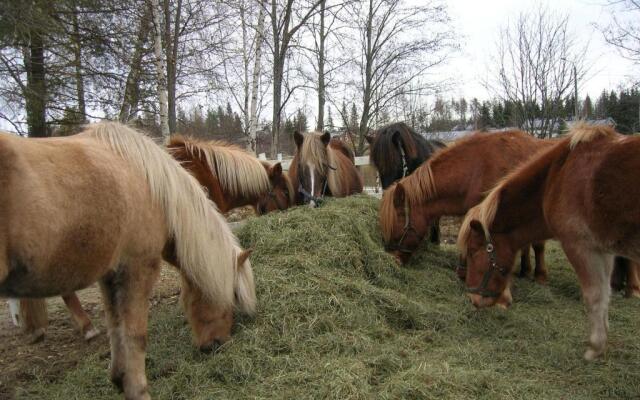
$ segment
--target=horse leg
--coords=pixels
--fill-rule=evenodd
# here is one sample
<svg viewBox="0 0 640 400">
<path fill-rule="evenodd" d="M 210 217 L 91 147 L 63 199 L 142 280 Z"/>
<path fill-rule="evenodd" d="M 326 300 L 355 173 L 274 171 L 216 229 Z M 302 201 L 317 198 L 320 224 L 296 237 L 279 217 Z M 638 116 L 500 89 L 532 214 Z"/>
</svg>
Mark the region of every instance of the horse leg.
<svg viewBox="0 0 640 400">
<path fill-rule="evenodd" d="M 430 241 L 432 244 L 439 245 L 440 243 L 440 220 L 438 217 L 432 224 L 430 228 Z"/>
<path fill-rule="evenodd" d="M 564 251 L 575 270 L 579 279 L 584 300 L 586 304 L 590 328 L 589 347 L 584 355 L 586 360 L 593 360 L 603 354 L 606 346 L 608 326 L 608 307 L 610 296 L 610 282 L 613 266 L 613 255 L 582 249 L 563 243 Z"/>
<path fill-rule="evenodd" d="M 537 283 L 542 284 L 546 284 L 548 276 L 548 271 L 546 267 L 545 258 L 545 242 L 544 241 L 538 242 L 532 244 L 535 256 L 535 265 L 534 278 Z"/>
<path fill-rule="evenodd" d="M 620 256 L 616 256 L 614 260 L 614 267 L 610 284 L 612 289 L 615 291 L 620 291 L 624 288 L 625 284 L 625 279 L 628 275 L 628 271 L 629 265 L 630 260 L 626 258 Z"/>
<path fill-rule="evenodd" d="M 640 268 L 640 264 L 634 261 L 630 261 L 628 266 L 627 275 L 626 297 L 640 297 L 640 274 L 638 270 Z"/>
<path fill-rule="evenodd" d="M 150 398 L 145 372 L 145 355 L 147 339 L 147 329 L 149 305 L 149 298 L 153 286 L 159 274 L 160 264 L 159 260 L 134 263 L 131 267 L 122 266 L 111 281 L 109 292 L 113 295 L 110 301 L 115 307 L 115 313 L 119 317 L 115 329 L 119 335 L 119 348 L 116 352 L 112 367 L 112 381 L 114 377 L 117 386 L 120 381 L 126 399 L 135 400 L 146 400 Z"/>
<path fill-rule="evenodd" d="M 99 335 L 100 331 L 94 327 L 88 315 L 84 310 L 75 292 L 71 293 L 62 297 L 74 321 L 80 330 L 81 333 L 87 341 Z"/>
<path fill-rule="evenodd" d="M 527 245 L 521 249 L 521 267 L 519 275 L 519 277 L 523 278 L 528 276 L 531 270 L 530 255 L 530 247 L 531 246 Z"/>
<path fill-rule="evenodd" d="M 32 343 L 36 343 L 44 339 L 45 334 L 48 323 L 47 307 L 45 299 L 20 299 L 19 314 L 19 319 L 20 325 L 26 334 L 30 335 L 29 341 Z"/>
</svg>

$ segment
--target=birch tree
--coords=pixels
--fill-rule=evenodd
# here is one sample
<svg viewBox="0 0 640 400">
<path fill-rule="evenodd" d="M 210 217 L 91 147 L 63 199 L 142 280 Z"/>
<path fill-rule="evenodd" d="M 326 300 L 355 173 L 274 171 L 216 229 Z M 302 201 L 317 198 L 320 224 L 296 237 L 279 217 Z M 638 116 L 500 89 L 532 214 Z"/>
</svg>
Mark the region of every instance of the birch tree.
<svg viewBox="0 0 640 400">
<path fill-rule="evenodd" d="M 165 72 L 165 62 L 162 43 L 162 29 L 160 15 L 161 11 L 160 7 L 159 0 L 150 0 L 151 13 L 153 17 L 154 37 L 154 50 L 156 69 L 158 98 L 159 102 L 160 117 L 160 121 L 162 137 L 167 141 L 170 133 L 168 118 L 167 82 Z"/>
</svg>

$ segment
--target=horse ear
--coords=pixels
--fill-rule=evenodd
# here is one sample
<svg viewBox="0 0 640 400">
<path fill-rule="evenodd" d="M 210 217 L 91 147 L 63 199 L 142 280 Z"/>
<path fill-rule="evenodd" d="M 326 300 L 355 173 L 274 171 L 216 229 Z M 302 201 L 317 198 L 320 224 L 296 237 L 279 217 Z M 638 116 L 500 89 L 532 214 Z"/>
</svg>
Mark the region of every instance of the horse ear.
<svg viewBox="0 0 640 400">
<path fill-rule="evenodd" d="M 374 136 L 372 135 L 366 135 L 365 138 L 366 142 L 367 141 L 369 145 L 372 145 L 374 140 Z"/>
<path fill-rule="evenodd" d="M 301 148 L 302 145 L 304 140 L 304 136 L 300 133 L 297 131 L 295 131 L 294 134 L 294 140 L 298 148 Z"/>
<path fill-rule="evenodd" d="M 481 247 L 486 240 L 484 228 L 478 220 L 474 219 L 470 221 L 470 240 L 475 241 L 473 242 L 478 242 Z"/>
<path fill-rule="evenodd" d="M 405 203 L 405 199 L 406 195 L 405 190 L 402 184 L 398 183 L 395 188 L 394 193 L 394 205 L 396 208 L 401 207 L 403 207 Z"/>
<path fill-rule="evenodd" d="M 253 249 L 245 249 L 238 254 L 237 259 L 237 268 L 239 268 L 244 265 L 245 262 L 249 257 L 253 251 Z"/>
<path fill-rule="evenodd" d="M 277 163 L 271 167 L 268 174 L 270 179 L 273 179 L 278 177 L 282 175 L 282 167 L 280 162 Z"/>
<path fill-rule="evenodd" d="M 321 136 L 321 139 L 325 146 L 329 144 L 331 137 L 330 133 L 328 131 L 324 131 L 326 132 Z"/>
</svg>

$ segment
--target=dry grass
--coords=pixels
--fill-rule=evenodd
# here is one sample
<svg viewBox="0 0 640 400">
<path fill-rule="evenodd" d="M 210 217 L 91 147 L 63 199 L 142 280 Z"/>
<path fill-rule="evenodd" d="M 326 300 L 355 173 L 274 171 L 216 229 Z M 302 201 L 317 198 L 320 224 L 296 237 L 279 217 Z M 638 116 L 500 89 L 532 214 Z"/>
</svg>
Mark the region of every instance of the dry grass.
<svg viewBox="0 0 640 400">
<path fill-rule="evenodd" d="M 537 399 L 638 398 L 640 394 L 640 372 L 637 361 L 640 351 L 637 333 L 640 326 L 639 300 L 615 297 L 611 306 L 609 352 L 603 360 L 589 364 L 582 360 L 587 325 L 577 283 L 558 246 L 549 246 L 550 284 L 544 288 L 528 280 L 517 280 L 514 291 L 515 305 L 507 312 L 495 309 L 478 312 L 471 307 L 453 271 L 456 259 L 453 246 L 425 249 L 406 267 L 399 269 L 383 251 L 377 221 L 377 200 L 363 196 L 326 202 L 320 209 L 299 208 L 251 220 L 238 232 L 244 246 L 255 248 L 253 260 L 258 286 L 259 313 L 255 320 L 239 320 L 233 340 L 215 355 L 201 355 L 190 344 L 190 331 L 177 304 L 162 304 L 153 309 L 146 370 L 155 399 L 299 399 L 303 398 L 358 399 Z M 116 399 L 120 397 L 108 381 L 108 359 L 96 353 L 54 381 L 36 379 L 29 385 L 18 388 L 17 398 L 76 399 Z"/>
</svg>

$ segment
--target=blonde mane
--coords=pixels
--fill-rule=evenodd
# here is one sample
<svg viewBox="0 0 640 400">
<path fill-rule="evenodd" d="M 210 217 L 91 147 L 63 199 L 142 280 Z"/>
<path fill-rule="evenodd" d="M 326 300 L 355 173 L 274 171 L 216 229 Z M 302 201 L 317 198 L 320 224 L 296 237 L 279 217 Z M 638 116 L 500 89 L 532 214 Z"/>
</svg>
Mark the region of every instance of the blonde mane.
<svg viewBox="0 0 640 400">
<path fill-rule="evenodd" d="M 83 135 L 99 140 L 144 174 L 148 183 L 152 198 L 162 210 L 170 235 L 174 239 L 181 270 L 198 286 L 209 300 L 223 307 L 234 307 L 234 286 L 239 284 L 244 285 L 252 283 L 251 268 L 237 268 L 240 277 L 236 275 L 237 260 L 240 250 L 237 240 L 214 204 L 207 197 L 197 180 L 183 168 L 166 152 L 157 145 L 147 136 L 119 123 L 113 122 L 104 122 L 88 126 Z M 243 294 L 242 299 L 236 305 L 248 312 L 252 312 L 255 305 L 255 296 L 254 289 L 249 287 L 241 287 L 236 289 Z"/>
<path fill-rule="evenodd" d="M 391 240 L 393 227 L 393 222 L 396 217 L 396 212 L 394 204 L 394 199 L 396 187 L 395 183 L 384 190 L 382 196 L 382 200 L 380 204 L 380 222 L 383 239 L 387 242 Z"/>
<path fill-rule="evenodd" d="M 268 191 L 270 187 L 270 182 L 266 171 L 262 163 L 248 152 L 234 145 L 220 141 L 206 141 L 180 135 L 170 137 L 170 145 L 183 146 L 187 153 L 192 157 L 203 160 L 212 174 L 217 177 L 224 192 L 235 197 L 255 197 Z"/>
<path fill-rule="evenodd" d="M 582 121 L 580 121 L 573 126 L 569 131 L 570 141 L 570 149 L 572 150 L 579 144 L 589 142 L 601 136 L 612 137 L 617 135 L 616 131 L 612 127 L 604 125 L 595 125 Z"/>
<path fill-rule="evenodd" d="M 322 175 L 327 177 L 327 184 L 331 192 L 335 194 L 342 193 L 342 184 L 339 178 L 343 173 L 343 167 L 342 163 L 338 162 L 338 156 L 336 156 L 336 150 L 324 144 L 321 139 L 323 133 L 319 132 L 311 132 L 306 135 L 300 150 L 300 159 L 311 163 L 316 171 Z"/>
</svg>

